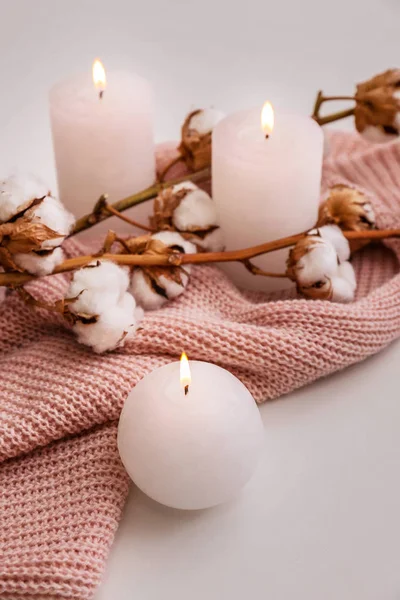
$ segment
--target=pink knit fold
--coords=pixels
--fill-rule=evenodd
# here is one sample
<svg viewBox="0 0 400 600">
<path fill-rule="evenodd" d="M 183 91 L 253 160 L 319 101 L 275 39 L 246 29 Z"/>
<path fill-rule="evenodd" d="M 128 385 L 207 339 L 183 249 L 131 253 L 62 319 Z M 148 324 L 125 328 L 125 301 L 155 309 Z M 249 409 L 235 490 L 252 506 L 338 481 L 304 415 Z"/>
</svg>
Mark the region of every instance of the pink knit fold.
<svg viewBox="0 0 400 600">
<path fill-rule="evenodd" d="M 0 306 L 0 370 L 1 374 L 0 431 L 0 492 L 0 598 L 90 598 L 99 578 L 126 492 L 126 479 L 120 466 L 115 446 L 115 426 L 108 424 L 117 419 L 129 390 L 147 373 L 159 366 L 176 359 L 184 349 L 192 359 L 206 360 L 223 366 L 240 378 L 259 402 L 278 397 L 314 380 L 364 359 L 389 344 L 400 334 L 400 308 L 399 241 L 390 242 L 361 251 L 352 258 L 358 281 L 357 300 L 349 306 L 301 299 L 292 291 L 269 295 L 238 290 L 217 267 L 201 266 L 195 268 L 185 295 L 160 310 L 147 313 L 136 338 L 119 351 L 99 357 L 78 344 L 59 316 L 28 309 L 15 294 L 10 294 Z M 355 135 L 333 133 L 331 140 L 331 152 L 325 162 L 322 189 L 339 182 L 362 188 L 371 197 L 380 227 L 400 227 L 400 143 L 372 147 Z M 48 278 L 30 285 L 32 293 L 48 300 L 60 298 L 69 282 L 67 275 Z M 76 241 L 69 241 L 65 247 L 71 256 L 85 250 Z M 52 526 L 43 528 L 43 516 Z M 90 434 L 78 435 L 94 427 Z M 85 502 L 76 502 L 81 494 Z"/>
</svg>

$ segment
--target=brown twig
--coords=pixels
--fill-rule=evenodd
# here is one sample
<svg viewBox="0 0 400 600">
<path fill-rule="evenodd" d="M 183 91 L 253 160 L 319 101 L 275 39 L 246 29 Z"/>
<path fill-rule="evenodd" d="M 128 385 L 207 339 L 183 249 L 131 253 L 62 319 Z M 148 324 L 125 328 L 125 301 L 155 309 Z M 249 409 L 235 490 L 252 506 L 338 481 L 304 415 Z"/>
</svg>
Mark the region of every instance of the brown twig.
<svg viewBox="0 0 400 600">
<path fill-rule="evenodd" d="M 210 178 L 211 174 L 210 168 L 209 168 L 163 183 L 157 183 L 142 191 L 130 196 L 111 205 L 116 211 L 121 212 L 155 197 L 165 188 L 187 181 L 200 182 Z M 78 219 L 70 235 L 71 236 L 89 228 L 98 223 L 103 221 L 112 215 L 105 207 L 107 196 L 103 195 L 96 204 L 92 212 Z"/>
<path fill-rule="evenodd" d="M 356 101 L 356 98 L 353 96 L 324 96 L 322 91 L 319 91 L 316 98 L 312 115 L 312 118 L 321 126 L 341 119 L 349 117 L 354 115 L 354 108 L 349 109 L 333 113 L 329 115 L 322 117 L 320 115 L 320 110 L 323 103 L 330 101 L 342 101 L 346 100 L 351 101 Z"/>
<path fill-rule="evenodd" d="M 120 212 L 111 205 L 110 206 L 107 202 L 105 205 L 105 209 L 113 215 L 127 223 L 133 226 L 141 229 L 146 231 L 154 233 L 156 230 L 153 228 L 140 223 L 125 215 Z"/>
<path fill-rule="evenodd" d="M 159 266 L 174 267 L 189 264 L 200 264 L 224 262 L 248 262 L 252 258 L 281 249 L 293 246 L 307 234 L 305 232 L 244 249 L 229 251 L 188 254 L 175 253 L 167 255 L 159 255 L 116 254 L 106 253 L 101 256 L 104 260 L 109 260 L 121 265 L 138 266 Z M 386 230 L 356 231 L 343 231 L 343 235 L 349 240 L 380 240 L 390 238 L 400 238 L 400 229 L 388 229 Z M 67 259 L 54 270 L 53 274 L 63 273 L 79 269 L 99 257 L 90 255 Z M 38 278 L 27 273 L 7 272 L 9 273 L 0 273 L 0 285 L 6 286 L 19 285 Z M 270 274 L 268 275 L 280 277 L 284 274 Z"/>
</svg>

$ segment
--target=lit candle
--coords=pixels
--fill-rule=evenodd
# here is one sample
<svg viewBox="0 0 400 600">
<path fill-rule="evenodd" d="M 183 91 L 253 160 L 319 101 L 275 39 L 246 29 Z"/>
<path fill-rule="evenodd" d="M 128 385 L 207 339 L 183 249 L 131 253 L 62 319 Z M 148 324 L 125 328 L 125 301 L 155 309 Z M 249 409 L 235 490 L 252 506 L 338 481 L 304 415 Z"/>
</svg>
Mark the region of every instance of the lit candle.
<svg viewBox="0 0 400 600">
<path fill-rule="evenodd" d="M 118 447 L 123 463 L 134 482 L 148 495 L 162 504 L 181 509 L 197 509 L 210 507 L 226 501 L 233 497 L 249 479 L 255 469 L 264 438 L 264 430 L 258 409 L 252 396 L 242 383 L 229 372 L 213 364 L 197 361 L 188 362 L 186 356 L 182 354 L 181 363 L 175 362 L 159 368 L 143 378 L 131 392 L 122 410 L 118 433 Z"/>
<path fill-rule="evenodd" d="M 266 102 L 260 116 L 260 110 L 243 111 L 227 117 L 216 126 L 213 132 L 213 198 L 217 205 L 227 250 L 244 248 L 290 235 L 312 228 L 317 222 L 323 150 L 323 136 L 321 128 L 309 117 L 276 113 L 274 122 L 274 112 L 270 104 Z M 233 263 L 222 266 L 237 285 L 249 288 L 271 290 L 293 285 L 287 280 L 252 275 L 241 265 Z M 288 250 L 284 250 L 253 259 L 254 264 L 267 271 L 285 273 Z"/>
<path fill-rule="evenodd" d="M 150 186 L 155 181 L 155 150 L 153 136 L 153 93 L 148 82 L 136 75 L 124 72 L 112 72 L 106 75 L 104 68 L 100 61 L 96 60 L 93 66 L 93 72 L 64 81 L 54 86 L 50 93 L 50 112 L 60 197 L 64 204 L 78 217 L 90 211 L 102 193 L 108 194 L 111 203 Z M 119 231 L 123 223 L 119 221 Z"/>
</svg>

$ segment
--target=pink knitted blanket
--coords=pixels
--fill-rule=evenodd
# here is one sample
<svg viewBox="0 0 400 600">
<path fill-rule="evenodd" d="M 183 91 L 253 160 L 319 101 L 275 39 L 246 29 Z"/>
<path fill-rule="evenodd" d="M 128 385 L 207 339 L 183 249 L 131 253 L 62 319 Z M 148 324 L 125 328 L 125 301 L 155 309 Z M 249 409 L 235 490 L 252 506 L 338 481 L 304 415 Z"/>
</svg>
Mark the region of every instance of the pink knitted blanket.
<svg viewBox="0 0 400 600">
<path fill-rule="evenodd" d="M 16 600 L 25 596 L 36 600 L 54 598 L 90 599 L 98 584 L 128 490 L 128 481 L 116 453 L 116 421 L 129 390 L 147 373 L 159 366 L 175 359 L 184 348 L 192 358 L 214 362 L 230 370 L 243 381 L 259 403 L 277 397 L 314 380 L 366 358 L 394 340 L 400 334 L 400 279 L 398 262 L 400 242 L 391 241 L 385 246 L 371 247 L 355 255 L 353 259 L 358 281 L 357 300 L 351 305 L 341 305 L 295 298 L 292 291 L 268 296 L 257 293 L 241 293 L 215 266 L 196 267 L 185 295 L 158 311 L 148 313 L 135 340 L 119 351 L 100 357 L 77 343 L 58 316 L 28 309 L 15 294 L 10 294 L 0 306 L 0 598 Z M 400 226 L 400 143 L 371 147 L 354 135 L 332 134 L 331 151 L 324 165 L 323 188 L 340 181 L 364 188 L 372 198 L 379 228 Z M 32 284 L 32 293 L 47 299 L 60 298 L 67 284 L 67 276 L 57 276 Z M 66 250 L 71 254 L 83 250 L 70 240 Z"/>
</svg>

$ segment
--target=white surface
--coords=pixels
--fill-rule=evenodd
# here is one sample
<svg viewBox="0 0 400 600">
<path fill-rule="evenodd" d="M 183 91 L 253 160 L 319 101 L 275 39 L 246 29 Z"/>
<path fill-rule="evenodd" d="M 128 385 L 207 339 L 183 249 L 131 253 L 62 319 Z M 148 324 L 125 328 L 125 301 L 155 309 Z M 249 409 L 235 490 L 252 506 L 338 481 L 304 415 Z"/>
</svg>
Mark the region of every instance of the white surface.
<svg viewBox="0 0 400 600">
<path fill-rule="evenodd" d="M 238 501 L 206 512 L 187 514 L 163 508 L 133 490 L 108 563 L 106 579 L 95 600 L 241 600 L 249 598 L 276 600 L 397 600 L 400 596 L 400 527 L 399 510 L 400 422 L 399 386 L 400 342 L 362 364 L 262 408 L 267 446 L 258 472 Z M 16 164 L 55 181 L 46 99 L 49 88 L 58 79 L 91 66 L 94 56 L 100 56 L 108 67 L 129 67 L 156 84 L 156 135 L 159 140 L 176 137 L 184 115 L 191 107 L 212 104 L 228 112 L 264 103 L 267 96 L 279 108 L 309 113 L 318 87 L 329 93 L 351 93 L 355 82 L 398 64 L 400 4 L 397 0 L 338 0 L 332 3 L 313 0 L 249 0 L 239 3 L 226 0 L 181 1 L 93 0 L 0 0 L 1 35 L 0 40 L 0 171 Z"/>
<path fill-rule="evenodd" d="M 132 479 L 140 489 L 153 499 L 168 507 L 191 510 L 208 508 L 231 500 L 252 477 L 264 448 L 264 431 L 259 412 L 253 398 L 243 383 L 228 371 L 214 364 L 194 360 L 189 362 L 189 378 L 182 384 L 180 380 L 181 363 L 177 361 L 162 366 L 145 376 L 132 390 L 125 403 L 120 417 L 118 433 L 118 446 L 122 461 Z M 187 384 L 189 390 L 185 393 L 183 387 Z"/>
</svg>

